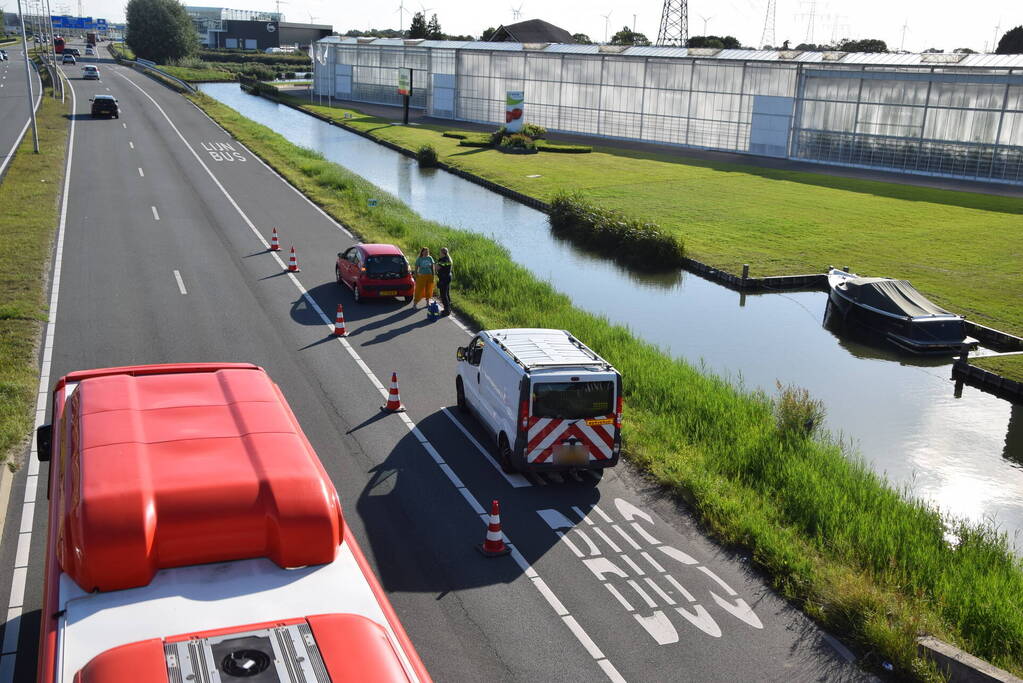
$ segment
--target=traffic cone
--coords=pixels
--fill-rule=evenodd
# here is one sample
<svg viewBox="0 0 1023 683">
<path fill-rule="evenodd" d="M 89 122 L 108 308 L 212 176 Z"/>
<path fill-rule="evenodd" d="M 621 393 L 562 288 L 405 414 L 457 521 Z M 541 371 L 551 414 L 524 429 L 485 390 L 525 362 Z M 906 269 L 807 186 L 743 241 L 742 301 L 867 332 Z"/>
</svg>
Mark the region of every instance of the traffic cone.
<svg viewBox="0 0 1023 683">
<path fill-rule="evenodd" d="M 291 246 L 289 261 L 288 270 L 290 272 L 300 272 L 298 265 L 296 253 L 294 246 Z"/>
<path fill-rule="evenodd" d="M 389 389 L 389 395 L 386 405 L 381 408 L 383 411 L 392 413 L 403 412 L 406 410 L 401 402 L 398 386 L 398 381 L 396 372 L 392 372 L 391 383 Z"/>
<path fill-rule="evenodd" d="M 334 336 L 346 336 L 346 331 L 342 305 L 338 303 L 334 331 Z"/>
<path fill-rule="evenodd" d="M 272 236 L 270 246 L 270 251 L 279 251 L 280 248 L 279 243 L 278 234 L 275 226 L 272 231 Z"/>
<path fill-rule="evenodd" d="M 499 503 L 496 499 L 492 501 L 492 507 L 484 543 L 476 548 L 483 554 L 488 557 L 497 557 L 510 553 L 510 549 L 504 542 L 501 527 L 499 508 Z"/>
</svg>

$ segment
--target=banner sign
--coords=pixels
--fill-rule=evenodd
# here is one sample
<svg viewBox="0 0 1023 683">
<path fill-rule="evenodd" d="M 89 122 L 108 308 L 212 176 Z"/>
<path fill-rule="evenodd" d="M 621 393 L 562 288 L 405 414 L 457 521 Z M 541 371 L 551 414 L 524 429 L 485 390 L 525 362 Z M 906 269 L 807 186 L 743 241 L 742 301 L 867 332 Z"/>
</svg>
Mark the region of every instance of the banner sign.
<svg viewBox="0 0 1023 683">
<path fill-rule="evenodd" d="M 403 68 L 399 68 L 397 72 L 398 82 L 398 94 L 407 96 L 411 96 L 412 92 L 412 78 L 411 69 Z"/>
<path fill-rule="evenodd" d="M 524 121 L 523 109 L 524 105 L 524 91 L 506 91 L 506 127 L 507 131 L 512 133 L 519 132 L 522 128 Z"/>
</svg>

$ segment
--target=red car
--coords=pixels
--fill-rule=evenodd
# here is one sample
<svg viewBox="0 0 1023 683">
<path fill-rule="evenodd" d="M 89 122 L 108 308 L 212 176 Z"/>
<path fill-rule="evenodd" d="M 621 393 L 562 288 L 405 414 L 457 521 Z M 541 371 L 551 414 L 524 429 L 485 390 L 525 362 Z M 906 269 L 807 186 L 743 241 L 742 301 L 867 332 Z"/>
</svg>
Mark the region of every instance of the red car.
<svg viewBox="0 0 1023 683">
<path fill-rule="evenodd" d="M 339 253 L 336 266 L 336 277 L 338 284 L 347 286 L 352 289 L 355 301 L 359 302 L 366 298 L 402 297 L 407 304 L 412 300 L 414 281 L 408 261 L 400 249 L 394 245 L 384 244 L 359 244 Z"/>
</svg>

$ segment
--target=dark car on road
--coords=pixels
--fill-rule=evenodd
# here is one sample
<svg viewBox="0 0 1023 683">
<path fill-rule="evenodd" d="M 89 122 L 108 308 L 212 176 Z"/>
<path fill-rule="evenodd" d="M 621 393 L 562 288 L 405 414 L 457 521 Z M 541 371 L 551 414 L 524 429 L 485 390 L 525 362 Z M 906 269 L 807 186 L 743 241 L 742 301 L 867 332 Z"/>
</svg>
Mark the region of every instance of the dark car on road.
<svg viewBox="0 0 1023 683">
<path fill-rule="evenodd" d="M 350 287 L 357 303 L 366 298 L 382 298 L 403 297 L 407 304 L 412 299 L 414 282 L 408 261 L 400 249 L 394 245 L 384 244 L 359 244 L 342 253 L 338 253 L 336 268 L 336 276 L 338 284 Z"/>
<path fill-rule="evenodd" d="M 76 48 L 65 48 L 64 52 L 65 54 L 69 53 L 75 57 L 77 57 L 76 58 L 81 56 L 81 51 Z"/>
<path fill-rule="evenodd" d="M 118 102 L 112 95 L 96 95 L 91 101 L 91 114 L 93 118 L 101 116 L 109 116 L 115 118 L 119 118 L 119 113 Z"/>
<path fill-rule="evenodd" d="M 5 61 L 9 59 L 9 58 L 6 51 L 2 49 L 0 49 L 0 61 Z"/>
</svg>

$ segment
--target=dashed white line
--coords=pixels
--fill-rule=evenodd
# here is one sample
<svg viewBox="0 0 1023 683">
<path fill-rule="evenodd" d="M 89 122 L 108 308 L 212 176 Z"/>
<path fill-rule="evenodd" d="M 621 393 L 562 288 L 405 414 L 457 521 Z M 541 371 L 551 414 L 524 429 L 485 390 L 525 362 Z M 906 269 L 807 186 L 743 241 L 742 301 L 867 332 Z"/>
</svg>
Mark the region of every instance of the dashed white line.
<svg viewBox="0 0 1023 683">
<path fill-rule="evenodd" d="M 160 220 L 160 217 L 156 207 L 155 206 L 151 206 L 152 213 L 154 218 L 154 220 Z"/>
<path fill-rule="evenodd" d="M 13 679 L 16 662 L 25 584 L 27 577 L 31 538 L 31 522 L 34 518 L 35 491 L 38 484 L 39 467 L 36 441 L 33 437 L 30 441 L 30 448 L 22 522 L 20 527 L 24 532 L 20 534 L 13 573 L 9 604 L 0 659 L 0 683 L 10 683 Z M 49 391 L 53 347 L 55 335 L 62 264 L 62 256 L 67 218 L 70 179 L 76 128 L 75 119 L 71 118 L 59 224 L 57 230 L 48 320 L 45 332 L 40 377 L 37 391 L 38 397 L 34 424 L 37 429 L 45 423 Z M 72 100 L 71 112 L 76 110 L 76 96 L 72 85 L 70 89 Z M 31 520 L 25 532 L 25 517 Z"/>
<path fill-rule="evenodd" d="M 187 291 L 184 284 L 181 274 L 178 270 L 174 270 L 173 273 L 177 283 L 179 290 L 182 295 L 187 295 Z"/>
<path fill-rule="evenodd" d="M 134 149 L 134 145 L 132 141 L 129 141 L 129 145 L 131 149 Z"/>
<path fill-rule="evenodd" d="M 140 167 L 137 169 L 140 176 L 140 177 L 144 177 L 145 174 L 144 173 L 142 168 Z M 155 211 L 155 206 L 154 209 Z"/>
<path fill-rule="evenodd" d="M 125 128 L 126 130 L 126 123 L 123 123 L 122 121 L 122 128 Z"/>
<path fill-rule="evenodd" d="M 156 107 L 182 142 L 254 234 L 256 238 L 300 293 L 310 307 L 320 318 L 322 323 L 328 330 L 333 331 L 335 321 L 326 314 L 294 274 L 288 271 L 279 253 L 269 251 L 269 244 L 266 239 L 183 135 L 164 110 L 149 94 L 130 79 L 118 73 L 118 75 L 139 91 Z M 624 680 L 613 665 L 575 619 L 571 616 L 549 588 L 546 592 L 531 581 L 598 665 L 613 682 Z M 346 337 L 334 337 L 356 362 L 383 398 L 387 399 L 388 391 L 362 360 Z M 430 455 L 438 465 L 446 464 L 407 413 L 398 413 L 397 416 Z M 485 526 L 490 521 L 484 509 L 457 477 L 452 480 L 449 475 L 449 480 L 470 505 Z M 511 556 L 530 580 L 540 577 L 505 534 L 504 538 L 511 551 Z M 451 469 L 440 467 L 447 476 Z"/>
</svg>

